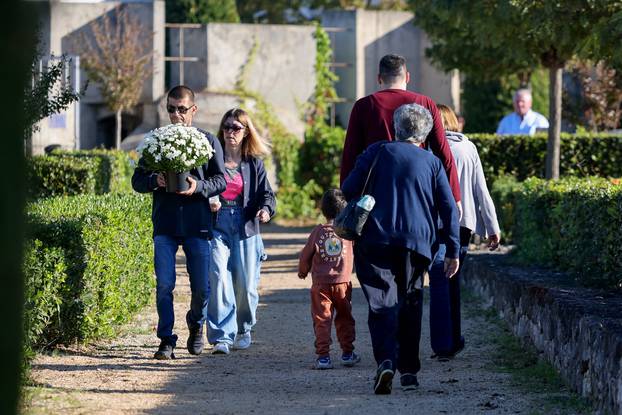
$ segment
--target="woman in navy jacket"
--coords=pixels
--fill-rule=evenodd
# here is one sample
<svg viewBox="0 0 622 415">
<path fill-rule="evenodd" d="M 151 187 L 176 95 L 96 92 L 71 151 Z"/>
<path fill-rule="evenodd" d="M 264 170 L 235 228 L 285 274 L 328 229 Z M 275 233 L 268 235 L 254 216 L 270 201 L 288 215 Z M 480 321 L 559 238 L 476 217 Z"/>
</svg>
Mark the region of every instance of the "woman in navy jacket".
<svg viewBox="0 0 622 415">
<path fill-rule="evenodd" d="M 210 198 L 210 207 L 217 215 L 212 242 L 212 259 L 209 272 L 210 294 L 208 305 L 208 341 L 214 345 L 213 354 L 228 354 L 231 347 L 244 350 L 251 345 L 251 329 L 256 322 L 256 311 L 258 303 L 258 285 L 264 246 L 259 231 L 259 223 L 267 223 L 275 213 L 275 196 L 267 178 L 262 157 L 269 153 L 268 147 L 260 137 L 247 113 L 236 107 L 226 112 L 221 121 L 218 136 L 223 148 L 225 170 L 226 190 L 217 198 Z"/>
<path fill-rule="evenodd" d="M 401 384 L 406 391 L 418 385 L 416 374 L 420 370 L 419 345 L 421 328 L 423 275 L 434 257 L 439 244 L 438 227 L 439 218 L 447 234 L 446 276 L 450 277 L 458 268 L 459 230 L 457 209 L 442 162 L 431 153 L 419 147 L 431 130 L 432 117 L 428 110 L 416 103 L 400 106 L 394 113 L 394 123 L 397 141 L 375 143 L 359 156 L 354 169 L 343 183 L 342 190 L 348 200 L 359 197 L 374 159 L 378 158 L 365 193 L 373 196 L 376 201 L 361 235 L 354 245 L 354 256 L 357 275 L 369 304 L 368 322 L 374 355 L 378 366 L 374 387 L 375 394 L 387 394 L 391 392 L 393 378 L 396 368 L 401 374 Z"/>
</svg>

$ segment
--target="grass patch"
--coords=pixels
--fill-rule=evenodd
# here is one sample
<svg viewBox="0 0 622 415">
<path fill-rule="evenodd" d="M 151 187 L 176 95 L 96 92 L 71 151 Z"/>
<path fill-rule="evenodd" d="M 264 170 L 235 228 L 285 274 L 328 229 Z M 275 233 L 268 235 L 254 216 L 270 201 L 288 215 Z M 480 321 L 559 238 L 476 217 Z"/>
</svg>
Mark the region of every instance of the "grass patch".
<svg viewBox="0 0 622 415">
<path fill-rule="evenodd" d="M 486 328 L 476 335 L 480 341 L 487 342 L 494 346 L 490 362 L 491 370 L 499 371 L 510 375 L 513 384 L 520 389 L 535 396 L 538 401 L 539 410 L 529 412 L 530 415 L 551 414 L 563 415 L 590 414 L 594 412 L 593 406 L 586 400 L 570 389 L 564 382 L 553 366 L 540 358 L 538 352 L 533 346 L 524 344 L 510 331 L 506 322 L 499 317 L 495 309 L 491 307 L 485 308 L 480 297 L 468 290 L 463 289 L 461 293 L 465 317 L 471 319 L 484 319 Z"/>
</svg>

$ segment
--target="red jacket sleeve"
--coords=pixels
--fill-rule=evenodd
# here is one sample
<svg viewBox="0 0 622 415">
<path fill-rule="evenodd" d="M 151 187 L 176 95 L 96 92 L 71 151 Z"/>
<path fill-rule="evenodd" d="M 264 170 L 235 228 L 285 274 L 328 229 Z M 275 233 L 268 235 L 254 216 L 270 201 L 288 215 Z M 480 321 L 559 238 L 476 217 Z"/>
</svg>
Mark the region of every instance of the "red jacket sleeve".
<svg viewBox="0 0 622 415">
<path fill-rule="evenodd" d="M 349 173 L 353 170 L 356 159 L 365 149 L 364 136 L 364 127 L 363 122 L 364 118 L 363 111 L 363 106 L 360 100 L 354 104 L 351 112 L 345 138 L 340 173 L 340 186 L 344 182 Z"/>
<path fill-rule="evenodd" d="M 311 233 L 306 244 L 300 254 L 299 259 L 298 274 L 303 276 L 307 276 L 310 271 L 312 267 L 312 263 L 313 257 L 315 253 L 315 244 L 317 239 L 318 227 L 315 227 Z"/>
<path fill-rule="evenodd" d="M 435 104 L 431 104 L 428 108 L 431 112 L 434 121 L 432 129 L 427 138 L 430 147 L 432 151 L 441 161 L 446 172 L 451 190 L 454 198 L 456 202 L 461 201 L 460 187 L 458 178 L 456 165 L 447 140 L 445 134 L 440 114 Z"/>
</svg>

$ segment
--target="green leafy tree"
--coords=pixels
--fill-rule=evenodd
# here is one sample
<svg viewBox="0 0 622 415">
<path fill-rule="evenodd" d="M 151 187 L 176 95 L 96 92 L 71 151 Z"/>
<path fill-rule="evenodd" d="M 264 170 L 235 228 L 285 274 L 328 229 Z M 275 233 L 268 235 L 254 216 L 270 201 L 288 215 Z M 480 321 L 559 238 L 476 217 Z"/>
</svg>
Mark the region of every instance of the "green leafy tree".
<svg viewBox="0 0 622 415">
<path fill-rule="evenodd" d="M 172 23 L 196 23 L 203 24 L 211 22 L 219 22 L 236 23 L 240 22 L 235 0 L 176 0 L 176 1 L 166 1 L 166 21 Z"/>
<path fill-rule="evenodd" d="M 71 64 L 71 59 L 63 55 L 56 59 L 52 59 L 46 63 L 42 62 L 42 54 L 39 52 L 34 55 L 31 65 L 32 82 L 27 85 L 24 97 L 24 112 L 27 119 L 24 137 L 28 140 L 36 128 L 36 123 L 45 118 L 53 114 L 59 113 L 64 110 L 73 102 L 79 100 L 81 93 L 75 90 L 71 84 L 71 78 L 63 79 L 67 69 Z"/>
<path fill-rule="evenodd" d="M 428 33 L 434 46 L 429 50 L 433 60 L 446 69 L 458 68 L 467 74 L 488 78 L 509 74 L 530 73 L 540 64 L 549 71 L 549 113 L 550 123 L 546 167 L 546 178 L 559 178 L 559 154 L 561 122 L 562 86 L 562 71 L 566 63 L 575 56 L 591 57 L 606 54 L 612 55 L 620 46 L 608 41 L 607 46 L 596 47 L 605 27 L 610 27 L 622 8 L 622 2 L 615 0 L 592 1 L 588 0 L 568 0 L 560 3 L 544 0 L 506 0 L 497 2 L 461 0 L 450 1 L 412 0 L 418 25 Z"/>
</svg>

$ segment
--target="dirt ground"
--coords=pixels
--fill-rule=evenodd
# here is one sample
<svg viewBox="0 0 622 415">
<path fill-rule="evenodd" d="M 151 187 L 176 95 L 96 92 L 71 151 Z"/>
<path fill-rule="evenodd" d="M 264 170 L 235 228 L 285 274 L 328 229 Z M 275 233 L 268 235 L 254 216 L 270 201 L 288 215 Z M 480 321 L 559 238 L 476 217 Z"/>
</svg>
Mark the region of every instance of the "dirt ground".
<svg viewBox="0 0 622 415">
<path fill-rule="evenodd" d="M 356 350 L 363 362 L 351 369 L 337 365 L 334 370 L 319 371 L 310 369 L 314 359 L 313 336 L 309 307 L 309 280 L 299 280 L 296 274 L 297 254 L 306 240 L 310 228 L 288 228 L 271 225 L 264 228 L 263 235 L 269 258 L 263 266 L 257 324 L 254 329 L 252 346 L 248 350 L 235 351 L 228 355 L 212 355 L 209 347 L 198 357 L 189 355 L 184 346 L 187 335 L 184 318 L 189 302 L 189 286 L 182 253 L 178 258 L 178 282 L 175 301 L 179 347 L 176 351 L 177 359 L 170 361 L 156 361 L 152 357 L 159 343 L 155 335 L 157 317 L 154 306 L 145 310 L 113 340 L 86 347 L 72 347 L 36 357 L 31 376 L 38 386 L 28 389 L 24 412 L 31 414 L 307 414 L 382 414 L 386 413 L 413 414 L 479 414 L 533 413 L 537 408 L 537 401 L 527 393 L 517 390 L 507 375 L 491 368 L 491 346 L 481 335 L 487 331 L 485 319 L 476 317 L 464 318 L 464 330 L 467 348 L 453 361 L 441 363 L 430 358 L 427 306 L 425 310 L 421 347 L 422 369 L 419 375 L 420 386 L 416 391 L 403 392 L 396 377 L 392 396 L 375 396 L 371 390 L 375 368 L 366 321 L 366 302 L 355 278 L 353 305 L 357 328 Z M 337 361 L 340 354 L 333 343 L 333 358 Z"/>
</svg>

